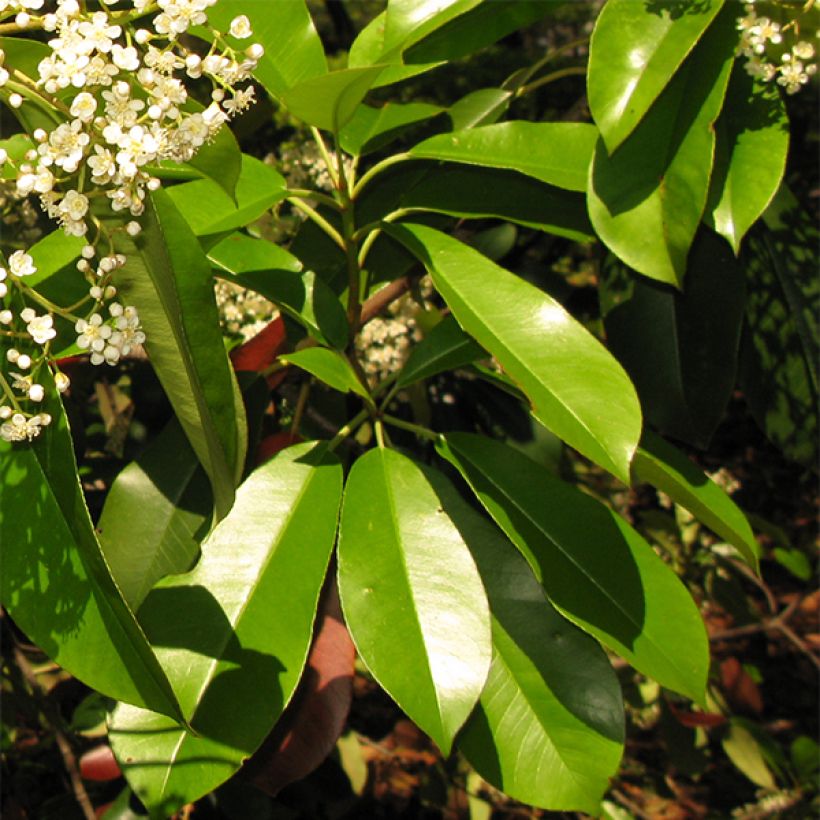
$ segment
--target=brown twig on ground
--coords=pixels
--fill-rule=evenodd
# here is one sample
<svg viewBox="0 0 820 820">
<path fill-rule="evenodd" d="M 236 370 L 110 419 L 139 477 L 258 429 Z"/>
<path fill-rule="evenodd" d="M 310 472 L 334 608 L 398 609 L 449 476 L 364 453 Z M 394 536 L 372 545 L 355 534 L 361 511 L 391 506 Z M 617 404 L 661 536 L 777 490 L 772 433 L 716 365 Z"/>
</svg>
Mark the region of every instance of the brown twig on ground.
<svg viewBox="0 0 820 820">
<path fill-rule="evenodd" d="M 61 727 L 61 718 L 47 698 L 47 694 L 39 682 L 33 668 L 17 643 L 13 644 L 13 654 L 15 662 L 32 691 L 41 713 L 52 729 L 66 770 L 69 777 L 75 798 L 86 820 L 95 820 L 96 815 L 89 797 L 81 778 L 77 759 L 69 741 Z"/>
</svg>

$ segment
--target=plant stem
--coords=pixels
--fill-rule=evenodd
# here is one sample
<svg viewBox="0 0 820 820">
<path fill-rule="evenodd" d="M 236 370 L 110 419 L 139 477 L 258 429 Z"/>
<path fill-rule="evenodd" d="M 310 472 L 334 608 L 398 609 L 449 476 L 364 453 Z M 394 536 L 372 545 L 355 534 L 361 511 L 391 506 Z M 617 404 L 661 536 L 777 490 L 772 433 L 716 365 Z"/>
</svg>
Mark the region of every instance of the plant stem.
<svg viewBox="0 0 820 820">
<path fill-rule="evenodd" d="M 579 75 L 586 75 L 586 67 L 575 66 L 558 70 L 536 80 L 531 83 L 520 88 L 516 93 L 516 97 L 523 96 L 541 87 L 568 76 Z"/>
<path fill-rule="evenodd" d="M 377 419 L 374 426 L 377 443 L 379 449 L 385 449 L 385 433 L 383 424 L 381 420 Z"/>
<path fill-rule="evenodd" d="M 330 196 L 321 192 L 308 189 L 294 189 L 288 188 L 288 195 L 299 199 L 312 199 L 320 203 L 337 211 L 341 211 L 341 206 L 337 200 Z"/>
<path fill-rule="evenodd" d="M 357 414 L 352 420 L 342 427 L 332 439 L 328 443 L 328 451 L 332 451 L 346 438 L 362 424 L 370 415 L 368 410 L 364 409 Z"/>
<path fill-rule="evenodd" d="M 531 66 L 522 76 L 523 83 L 525 83 L 546 65 L 559 57 L 566 52 L 585 44 L 589 42 L 589 37 L 586 36 L 564 44 L 550 52 Z"/>
<path fill-rule="evenodd" d="M 287 201 L 307 215 L 313 221 L 339 246 L 341 250 L 345 251 L 346 247 L 345 243 L 338 231 L 323 217 L 313 208 L 301 199 L 294 197 L 288 197 Z"/>
<path fill-rule="evenodd" d="M 388 414 L 382 414 L 382 418 L 386 423 L 413 433 L 420 437 L 436 442 L 440 441 L 442 435 L 423 427 L 403 420 Z"/>
<path fill-rule="evenodd" d="M 387 158 L 381 161 L 368 170 L 358 181 L 355 185 L 351 193 L 351 198 L 355 200 L 359 195 L 361 191 L 373 177 L 387 168 L 393 165 L 411 158 L 409 154 L 405 153 L 400 153 Z"/>
<path fill-rule="evenodd" d="M 338 189 L 339 185 L 339 170 L 335 167 L 323 138 L 318 128 L 311 126 L 311 132 L 324 161 L 329 175 L 334 186 Z"/>
<path fill-rule="evenodd" d="M 307 401 L 310 393 L 311 385 L 310 379 L 306 379 L 301 386 L 290 430 L 291 436 L 295 436 L 298 432 L 305 409 L 307 405 Z"/>
</svg>

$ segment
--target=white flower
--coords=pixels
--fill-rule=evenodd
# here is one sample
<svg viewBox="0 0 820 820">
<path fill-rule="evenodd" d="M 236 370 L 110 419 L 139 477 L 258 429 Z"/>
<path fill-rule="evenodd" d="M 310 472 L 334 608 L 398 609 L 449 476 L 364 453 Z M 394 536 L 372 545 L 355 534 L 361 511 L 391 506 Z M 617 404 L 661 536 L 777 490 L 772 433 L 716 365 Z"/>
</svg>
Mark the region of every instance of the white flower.
<svg viewBox="0 0 820 820">
<path fill-rule="evenodd" d="M 116 44 L 112 46 L 111 53 L 112 62 L 119 68 L 126 71 L 136 71 L 140 65 L 139 55 L 133 46 L 123 47 Z"/>
<path fill-rule="evenodd" d="M 67 390 L 70 385 L 70 380 L 68 376 L 62 372 L 57 372 L 54 377 L 55 385 L 58 392 L 63 393 Z"/>
<path fill-rule="evenodd" d="M 239 39 L 246 39 L 252 35 L 252 31 L 249 19 L 246 15 L 241 15 L 234 18 L 231 22 L 229 31 L 232 36 Z"/>
<path fill-rule="evenodd" d="M 51 423 L 51 417 L 46 413 L 35 415 L 28 419 L 21 413 L 16 413 L 12 415 L 11 419 L 0 426 L 0 437 L 9 442 L 28 440 L 30 441 L 41 433 L 41 428 Z"/>
<path fill-rule="evenodd" d="M 34 264 L 33 258 L 27 253 L 21 250 L 17 250 L 9 258 L 9 271 L 14 275 L 20 277 L 31 275 L 36 273 L 37 269 Z"/>
<path fill-rule="evenodd" d="M 45 344 L 56 336 L 56 332 L 53 327 L 53 318 L 49 313 L 41 316 L 35 316 L 27 321 L 27 331 L 36 343 L 41 345 Z"/>
<path fill-rule="evenodd" d="M 70 112 L 72 116 L 78 118 L 81 122 L 86 123 L 90 122 L 93 118 L 97 107 L 97 101 L 89 92 L 80 92 L 74 99 L 70 108 Z"/>
<path fill-rule="evenodd" d="M 106 341 L 111 335 L 112 331 L 111 327 L 103 323 L 102 317 L 97 313 L 93 313 L 88 321 L 81 319 L 76 322 L 75 329 L 78 334 L 77 345 L 82 349 L 89 349 L 94 353 L 101 353 L 105 347 Z"/>
</svg>

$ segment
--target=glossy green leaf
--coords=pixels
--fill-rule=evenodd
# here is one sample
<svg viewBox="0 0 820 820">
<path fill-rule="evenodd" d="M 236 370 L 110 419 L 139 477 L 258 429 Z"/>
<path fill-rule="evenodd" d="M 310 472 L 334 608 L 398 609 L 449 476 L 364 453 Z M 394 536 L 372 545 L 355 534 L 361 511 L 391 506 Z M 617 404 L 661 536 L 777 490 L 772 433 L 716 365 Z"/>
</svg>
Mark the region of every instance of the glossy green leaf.
<svg viewBox="0 0 820 820">
<path fill-rule="evenodd" d="M 485 88 L 470 92 L 448 108 L 448 114 L 452 123 L 453 130 L 459 131 L 479 126 L 493 124 L 506 111 L 513 96 L 511 91 L 499 88 Z"/>
<path fill-rule="evenodd" d="M 202 237 L 219 234 L 241 228 L 258 218 L 270 208 L 287 197 L 286 184 L 284 178 L 270 166 L 248 155 L 243 153 L 240 175 L 236 185 L 235 201 L 218 185 L 210 179 L 195 180 L 168 188 L 166 192 L 197 237 Z"/>
<path fill-rule="evenodd" d="M 387 103 L 380 108 L 364 105 L 359 106 L 340 134 L 340 144 L 345 151 L 356 156 L 371 152 L 385 146 L 396 136 L 411 127 L 419 124 L 444 111 L 442 107 L 426 103 Z"/>
<path fill-rule="evenodd" d="M 456 321 L 451 315 L 441 321 L 426 335 L 422 341 L 415 345 L 396 382 L 397 387 L 404 387 L 436 374 L 468 364 L 487 355 L 483 348 L 461 329 Z"/>
<path fill-rule="evenodd" d="M 686 509 L 728 543 L 734 546 L 747 563 L 754 569 L 758 568 L 759 548 L 746 517 L 722 488 L 715 483 L 681 452 L 650 431 L 646 431 L 632 463 L 633 475 L 636 482 L 647 482 L 663 492 Z"/>
<path fill-rule="evenodd" d="M 123 597 L 133 611 L 137 610 L 155 583 L 167 575 L 185 572 L 191 567 L 199 553 L 198 532 L 207 525 L 212 506 L 208 481 L 178 422 L 174 418 L 139 457 L 121 471 L 109 490 L 97 528 L 103 554 Z"/>
<path fill-rule="evenodd" d="M 648 277 L 680 287 L 683 283 L 688 253 L 706 204 L 715 145 L 714 124 L 721 108 L 733 60 L 734 19 L 729 12 L 721 16 L 663 92 L 636 130 L 614 155 L 608 156 L 603 138 L 599 140 L 590 171 L 588 190 L 589 215 L 596 232 L 604 243 L 629 266 Z M 644 6 L 628 0 L 618 6 Z"/>
<path fill-rule="evenodd" d="M 7 180 L 16 180 L 17 176 L 17 170 L 15 166 L 25 161 L 25 153 L 35 147 L 34 141 L 26 134 L 20 133 L 14 135 L 7 139 L 0 140 L 0 147 L 5 151 L 12 162 L 7 162 L 0 165 L 0 179 Z"/>
<path fill-rule="evenodd" d="M 713 176 L 705 216 L 706 223 L 729 241 L 735 253 L 739 254 L 740 244 L 747 231 L 761 215 L 774 197 L 784 172 L 789 144 L 789 125 L 784 103 L 777 87 L 753 78 L 738 64 L 730 81 L 724 110 L 716 124 L 717 138 Z"/>
<path fill-rule="evenodd" d="M 344 307 L 329 287 L 311 271 L 302 272 L 302 263 L 292 254 L 269 241 L 256 239 L 236 232 L 207 251 L 209 260 L 228 276 L 231 281 L 262 294 L 290 316 L 304 325 L 318 341 L 342 349 L 348 342 L 348 326 Z"/>
<path fill-rule="evenodd" d="M 374 449 L 357 459 L 347 479 L 340 525 L 338 578 L 342 606 L 347 624 L 360 655 L 379 683 L 411 718 L 448 754 L 454 737 L 474 707 L 486 679 L 491 657 L 490 619 L 485 594 L 475 564 L 457 528 L 443 510 L 439 498 L 420 468 L 412 461 L 394 450 Z"/>
<path fill-rule="evenodd" d="M 210 24 L 224 32 L 229 30 L 231 20 L 239 15 L 246 14 L 251 24 L 253 35 L 249 40 L 238 40 L 228 36 L 230 44 L 239 50 L 244 50 L 251 43 L 260 43 L 265 51 L 253 75 L 273 97 L 279 97 L 291 87 L 303 81 L 327 73 L 327 65 L 323 47 L 304 0 L 288 0 L 284 2 L 276 2 L 275 9 L 270 3 L 241 0 L 219 0 L 214 7 L 208 9 L 208 17 Z"/>
<path fill-rule="evenodd" d="M 282 97 L 282 101 L 292 115 L 315 127 L 337 134 L 343 126 L 350 121 L 363 98 L 374 85 L 383 68 L 382 66 L 365 66 L 367 67 L 343 69 L 303 81 L 286 92 Z"/>
<path fill-rule="evenodd" d="M 817 276 L 818 231 L 813 216 L 801 207 L 786 188 L 781 188 L 764 217 L 764 223 L 749 234 L 742 258 L 749 283 L 746 311 L 746 323 L 740 369 L 740 384 L 754 417 L 769 439 L 790 458 L 811 467 L 816 467 L 818 456 L 817 404 L 818 400 L 818 339 L 817 308 L 820 298 L 820 280 Z"/>
<path fill-rule="evenodd" d="M 0 536 L 3 569 L 0 578 L 3 605 L 18 626 L 51 658 L 73 676 L 103 694 L 181 718 L 179 705 L 168 681 L 135 618 L 119 592 L 104 559 L 91 522 L 79 482 L 67 419 L 60 404 L 49 406 L 53 422 L 31 443 L 15 444 L 0 441 Z"/>
<path fill-rule="evenodd" d="M 617 769 L 624 745 L 624 715 L 620 687 L 608 658 L 597 643 L 560 616 L 548 600 L 527 563 L 497 528 L 470 507 L 442 475 L 428 469 L 426 473 L 445 509 L 467 543 L 476 562 L 489 600 L 492 620 L 493 661 L 477 707 L 460 734 L 457 745 L 484 779 L 518 801 L 555 810 L 574 810 L 595 813 L 600 799 Z"/>
<path fill-rule="evenodd" d="M 299 680 L 307 656 L 318 599 L 335 537 L 342 486 L 342 465 L 322 447 L 309 442 L 286 449 L 251 474 L 238 491 L 235 507 L 202 544 L 202 559 L 190 573 L 163 580 L 148 596 L 138 614 L 177 692 L 182 707 L 196 734 L 182 731 L 158 715 L 131 707 L 118 706 L 109 731 L 113 750 L 134 791 L 153 812 L 165 816 L 202 796 L 229 777 L 263 740 L 288 703 Z"/>
<path fill-rule="evenodd" d="M 590 110 L 609 153 L 614 152 L 644 118 L 721 9 L 724 0 L 702 0 L 696 3 L 684 3 L 626 0 L 608 0 L 598 17 L 591 40 L 588 76 L 588 94 Z"/>
<path fill-rule="evenodd" d="M 118 249 L 128 257 L 125 266 L 116 272 L 116 281 L 126 303 L 136 305 L 146 336 L 145 348 L 192 446 L 210 479 L 217 516 L 222 518 L 231 507 L 235 488 L 244 465 L 246 445 L 246 426 L 244 410 L 219 329 L 210 265 L 192 232 L 167 193 L 160 190 L 151 195 L 143 222 L 143 233 L 135 241 L 123 233 L 117 234 Z M 226 197 L 213 183 L 202 180 Z"/>
<path fill-rule="evenodd" d="M 703 621 L 685 586 L 632 527 L 613 511 L 590 496 L 554 477 L 549 471 L 516 450 L 485 437 L 454 432 L 438 447 L 440 453 L 457 467 L 490 514 L 527 559 L 551 601 L 561 613 L 660 684 L 702 702 L 709 666 L 708 641 Z"/>
<path fill-rule="evenodd" d="M 760 744 L 752 730 L 753 724 L 741 718 L 731 718 L 729 731 L 722 741 L 722 747 L 727 756 L 736 767 L 757 786 L 773 792 L 777 789 L 777 784 L 769 766 Z"/>
<path fill-rule="evenodd" d="M 367 390 L 358 378 L 350 363 L 343 354 L 337 351 L 319 347 L 312 347 L 279 357 L 279 361 L 294 365 L 308 372 L 334 389 L 343 392 L 353 392 L 369 400 L 370 396 Z"/>
<path fill-rule="evenodd" d="M 414 157 L 441 160 L 514 170 L 558 187 L 576 191 L 585 191 L 591 161 L 598 133 L 594 126 L 584 123 L 538 123 L 514 121 L 471 128 L 467 130 L 441 134 L 429 138 L 410 149 L 409 154 Z"/>
<path fill-rule="evenodd" d="M 628 372 L 638 391 L 646 420 L 663 433 L 702 448 L 706 448 L 722 418 L 734 387 L 746 291 L 745 276 L 727 245 L 708 229 L 702 228 L 692 248 L 683 292 L 628 272 L 615 259 L 603 267 L 603 289 L 617 290 L 616 277 L 627 277 L 631 296 L 605 315 L 608 346 Z"/>
<path fill-rule="evenodd" d="M 385 14 L 381 61 L 398 54 L 410 45 L 414 44 L 452 20 L 481 4 L 482 0 L 393 0 L 388 5 Z"/>
<path fill-rule="evenodd" d="M 26 278 L 25 283 L 30 287 L 39 286 L 56 273 L 79 258 L 81 250 L 87 242 L 86 237 L 68 236 L 61 227 L 37 241 L 27 251 L 32 257 L 36 269 L 35 273 Z"/>
<path fill-rule="evenodd" d="M 366 188 L 357 204 L 357 216 L 365 223 L 378 219 L 398 208 L 425 210 L 465 218 L 493 217 L 579 241 L 591 240 L 594 234 L 587 215 L 584 197 L 580 194 L 548 185 L 513 171 L 456 164 L 442 165 L 419 161 L 401 164 L 378 176 L 374 183 Z"/>
<path fill-rule="evenodd" d="M 222 126 L 211 139 L 199 148 L 187 164 L 202 176 L 216 183 L 232 200 L 236 194 L 236 188 L 242 169 L 242 152 L 232 131 L 228 126 Z"/>
<path fill-rule="evenodd" d="M 24 104 L 16 108 L 8 105 L 9 97 L 20 89 L 15 86 L 14 71 L 19 71 L 28 77 L 39 78 L 38 64 L 53 53 L 46 44 L 30 38 L 18 36 L 14 37 L 0 37 L 0 49 L 4 54 L 4 68 L 12 74 L 11 81 L 4 83 L 0 90 L 0 102 L 5 103 L 4 109 L 6 117 L 10 114 L 22 125 L 24 130 L 31 135 L 37 127 L 50 131 L 65 120 L 63 115 L 46 103 L 33 102 L 27 94 Z"/>
<path fill-rule="evenodd" d="M 418 225 L 391 226 L 391 233 L 417 255 L 430 272 L 437 290 L 444 297 L 462 328 L 492 354 L 531 401 L 533 415 L 560 438 L 628 483 L 629 464 L 640 436 L 641 412 L 633 386 L 619 364 L 606 349 L 556 301 L 539 289 L 493 263 L 459 241 L 433 229 Z"/>
</svg>

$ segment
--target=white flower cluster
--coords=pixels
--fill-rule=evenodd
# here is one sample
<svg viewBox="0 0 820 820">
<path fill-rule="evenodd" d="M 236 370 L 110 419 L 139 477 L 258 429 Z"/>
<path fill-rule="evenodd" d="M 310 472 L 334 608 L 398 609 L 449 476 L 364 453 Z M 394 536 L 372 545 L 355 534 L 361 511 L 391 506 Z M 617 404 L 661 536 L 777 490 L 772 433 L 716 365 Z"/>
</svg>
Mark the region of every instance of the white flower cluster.
<svg viewBox="0 0 820 820">
<path fill-rule="evenodd" d="M 799 19 L 793 18 L 783 25 L 764 15 L 758 15 L 754 0 L 747 0 L 744 9 L 746 15 L 738 19 L 737 28 L 742 33 L 738 53 L 746 58 L 745 68 L 749 74 L 766 82 L 774 80 L 789 94 L 796 94 L 817 71 L 817 63 L 811 62 L 815 56 L 815 48 L 811 41 L 797 37 L 800 30 Z M 804 12 L 820 10 L 820 0 L 815 0 L 803 7 Z M 784 36 L 794 41 L 787 47 Z M 778 62 L 776 56 L 779 51 L 780 57 Z"/>
<path fill-rule="evenodd" d="M 256 335 L 275 317 L 277 310 L 274 304 L 256 292 L 227 281 L 218 281 L 215 285 L 215 295 L 221 326 L 226 333 L 245 341 Z"/>
<path fill-rule="evenodd" d="M 90 287 L 88 297 L 66 308 L 53 304 L 25 281 L 37 271 L 34 258 L 22 248 L 8 254 L 0 273 L 0 434 L 5 441 L 31 440 L 50 422 L 50 415 L 25 409 L 44 401 L 46 392 L 38 377 L 44 367 L 52 371 L 58 391 L 68 388 L 68 380 L 54 364 L 51 348 L 60 320 L 75 328 L 77 347 L 89 353 L 92 364 L 115 364 L 145 340 L 135 308 L 116 302 L 112 275 L 127 259 L 113 252 L 112 232 L 139 234 L 146 193 L 161 186 L 151 167 L 164 160 L 188 162 L 222 125 L 254 102 L 253 86 L 238 87 L 247 82 L 265 50 L 257 43 L 235 50 L 225 36 L 243 41 L 253 35 L 247 16 L 236 16 L 226 34 L 217 31 L 208 24 L 207 11 L 217 0 L 103 0 L 95 5 L 75 0 L 0 0 L 0 22 L 12 17 L 18 31 L 45 30 L 50 53 L 39 63 L 36 76 L 28 76 L 0 50 L 0 90 L 9 107 L 44 111 L 56 125 L 32 131 L 29 150 L 13 159 L 0 144 L 0 165 L 6 178 L 13 175 L 13 193 L 2 192 L 4 210 L 12 199 L 16 208 L 30 196 L 37 196 L 43 211 L 71 236 L 89 237 L 76 266 Z M 191 49 L 196 40 L 179 40 L 193 26 L 209 26 L 214 44 L 202 55 Z M 185 82 L 205 80 L 212 86 L 210 105 L 204 108 L 190 97 Z M 108 202 L 116 218 L 102 222 L 95 201 Z M 15 241 L 28 241 L 22 230 Z"/>
</svg>

